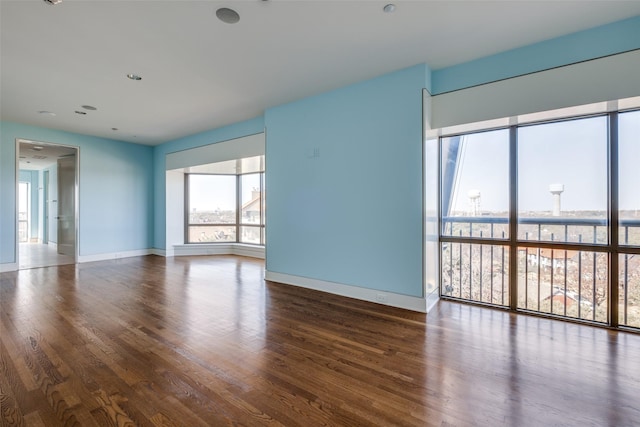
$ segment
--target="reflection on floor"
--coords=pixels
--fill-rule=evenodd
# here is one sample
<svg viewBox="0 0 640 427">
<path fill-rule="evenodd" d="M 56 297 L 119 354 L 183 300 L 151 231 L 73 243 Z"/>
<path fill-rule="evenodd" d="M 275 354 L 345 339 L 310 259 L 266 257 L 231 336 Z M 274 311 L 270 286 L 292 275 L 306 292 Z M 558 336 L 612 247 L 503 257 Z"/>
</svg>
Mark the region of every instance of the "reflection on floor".
<svg viewBox="0 0 640 427">
<path fill-rule="evenodd" d="M 74 260 L 72 256 L 62 255 L 57 253 L 57 246 L 38 243 L 19 243 L 19 269 L 26 269 L 58 265 L 73 264 Z"/>
</svg>

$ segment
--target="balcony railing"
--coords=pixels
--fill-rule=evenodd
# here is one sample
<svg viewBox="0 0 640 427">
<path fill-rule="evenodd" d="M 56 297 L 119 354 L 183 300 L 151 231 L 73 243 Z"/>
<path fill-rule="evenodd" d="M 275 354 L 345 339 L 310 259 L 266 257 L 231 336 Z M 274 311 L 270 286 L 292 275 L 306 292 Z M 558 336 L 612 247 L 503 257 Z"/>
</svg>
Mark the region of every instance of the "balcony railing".
<svg viewBox="0 0 640 427">
<path fill-rule="evenodd" d="M 619 256 L 619 302 L 619 324 L 632 327 L 640 327 L 640 255 L 635 248 L 640 247 L 640 220 L 619 219 L 619 250 L 614 254 L 608 245 L 607 221 L 603 219 L 546 217 L 538 218 L 527 217 L 518 219 L 517 254 L 517 271 L 512 277 L 517 277 L 518 309 L 601 323 L 608 323 L 610 299 L 608 292 L 610 256 Z M 487 216 L 469 217 L 442 217 L 442 296 L 502 306 L 509 306 L 509 261 L 508 218 Z"/>
</svg>

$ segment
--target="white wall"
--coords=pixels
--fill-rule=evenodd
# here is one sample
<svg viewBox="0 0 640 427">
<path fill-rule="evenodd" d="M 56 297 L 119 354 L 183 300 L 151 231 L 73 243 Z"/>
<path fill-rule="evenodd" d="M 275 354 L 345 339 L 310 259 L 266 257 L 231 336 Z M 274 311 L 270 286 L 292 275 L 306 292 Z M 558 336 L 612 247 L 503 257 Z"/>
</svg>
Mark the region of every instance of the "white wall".
<svg viewBox="0 0 640 427">
<path fill-rule="evenodd" d="M 440 128 L 531 113 L 619 99 L 640 96 L 640 50 L 629 52 L 508 79 L 434 96 L 432 98 L 432 128 Z"/>
</svg>

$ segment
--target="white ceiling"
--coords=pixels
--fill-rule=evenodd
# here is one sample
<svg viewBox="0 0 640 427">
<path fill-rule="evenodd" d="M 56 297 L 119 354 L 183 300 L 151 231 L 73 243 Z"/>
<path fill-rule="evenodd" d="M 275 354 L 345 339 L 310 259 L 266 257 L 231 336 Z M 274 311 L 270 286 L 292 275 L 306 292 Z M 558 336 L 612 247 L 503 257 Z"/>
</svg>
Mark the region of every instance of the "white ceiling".
<svg viewBox="0 0 640 427">
<path fill-rule="evenodd" d="M 19 170 L 42 170 L 56 164 L 58 159 L 62 157 L 67 157 L 75 154 L 77 149 L 60 145 L 55 145 L 31 141 L 25 140 L 19 140 Z"/>
<path fill-rule="evenodd" d="M 4 120 L 152 145 L 262 115 L 265 109 L 420 63 L 427 63 L 433 70 L 634 16 L 640 15 L 640 1 L 395 1 L 397 11 L 388 15 L 381 11 L 387 1 L 290 0 L 166 1 L 66 0 L 54 7 L 41 0 L 0 0 L 0 67 L 1 91 L 0 118 Z M 218 20 L 214 12 L 221 7 L 231 7 L 240 14 L 240 22 L 231 26 Z M 125 78 L 129 72 L 144 77 L 138 82 Z M 83 110 L 82 105 L 94 105 L 98 111 Z M 55 116 L 37 113 L 42 110 L 53 112 Z"/>
</svg>

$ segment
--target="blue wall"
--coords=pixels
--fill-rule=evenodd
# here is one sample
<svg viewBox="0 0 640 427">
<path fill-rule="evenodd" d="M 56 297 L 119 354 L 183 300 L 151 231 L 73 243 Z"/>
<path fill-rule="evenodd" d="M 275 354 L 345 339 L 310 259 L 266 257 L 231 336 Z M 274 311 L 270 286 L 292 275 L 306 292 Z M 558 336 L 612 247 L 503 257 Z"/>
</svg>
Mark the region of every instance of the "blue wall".
<svg viewBox="0 0 640 427">
<path fill-rule="evenodd" d="M 166 246 L 166 178 L 165 174 L 166 170 L 166 155 L 170 153 L 229 140 L 245 136 L 263 132 L 264 130 L 264 121 L 262 117 L 258 117 L 253 119 L 213 130 L 189 136 L 154 147 L 153 159 L 154 165 L 154 181 L 155 185 L 154 192 L 155 196 L 154 201 L 154 248 L 164 250 Z"/>
<path fill-rule="evenodd" d="M 269 271 L 422 297 L 422 91 L 426 83 L 427 66 L 420 65 L 327 93 L 267 110 L 265 117 L 266 130 L 267 267 Z M 317 148 L 320 157 L 311 157 Z"/>
<path fill-rule="evenodd" d="M 0 208 L 0 225 L 2 232 L 0 239 L 0 263 L 15 263 L 15 140 L 18 138 L 76 146 L 80 148 L 80 180 L 79 209 L 80 213 L 79 234 L 79 252 L 82 256 L 147 249 L 152 247 L 153 205 L 153 148 L 141 145 L 6 122 L 1 122 L 0 127 L 0 184 L 2 204 Z"/>
<path fill-rule="evenodd" d="M 640 49 L 640 16 L 575 33 L 457 65 L 432 71 L 432 94 L 439 94 L 526 74 L 629 51 Z"/>
</svg>

